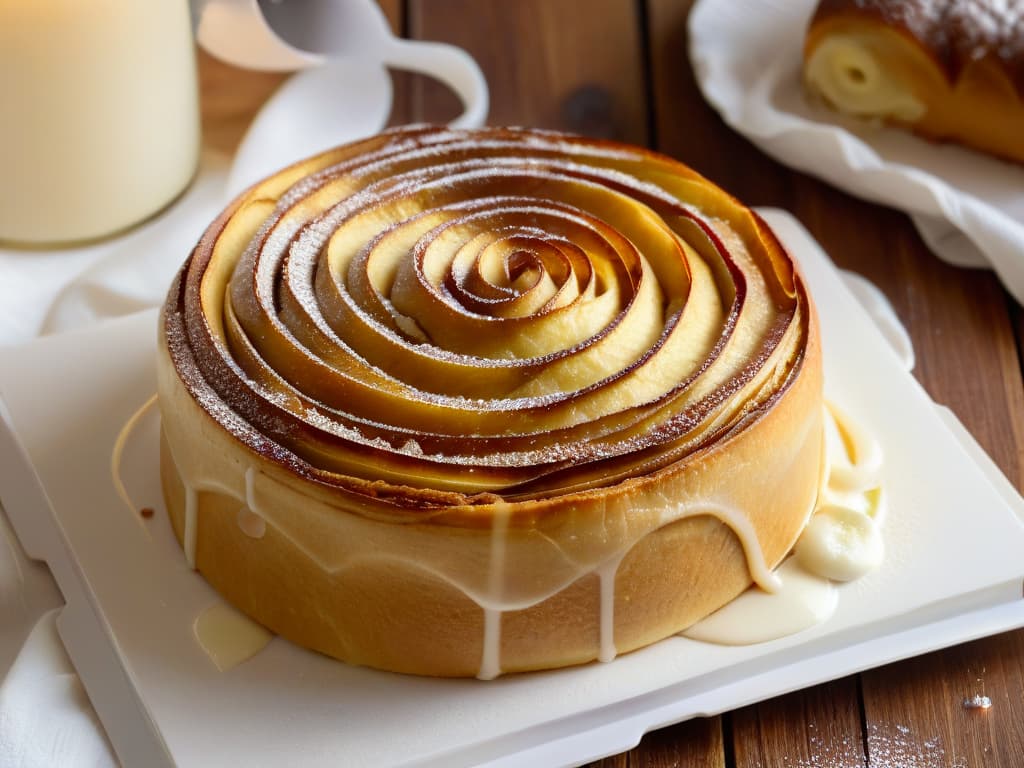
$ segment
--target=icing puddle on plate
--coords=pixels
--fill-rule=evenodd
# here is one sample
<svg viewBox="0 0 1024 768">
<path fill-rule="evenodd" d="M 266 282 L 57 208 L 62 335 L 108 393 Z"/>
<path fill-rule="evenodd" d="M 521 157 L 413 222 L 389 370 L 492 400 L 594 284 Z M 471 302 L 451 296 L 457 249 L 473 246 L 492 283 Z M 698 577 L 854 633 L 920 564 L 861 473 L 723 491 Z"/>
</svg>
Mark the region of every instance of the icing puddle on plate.
<svg viewBox="0 0 1024 768">
<path fill-rule="evenodd" d="M 826 408 L 825 431 L 825 477 L 815 510 L 794 548 L 794 554 L 776 570 L 777 587 L 769 590 L 754 586 L 714 613 L 679 634 L 690 639 L 727 645 L 747 645 L 776 639 L 802 631 L 825 621 L 833 614 L 838 604 L 839 595 L 834 583 L 855 580 L 879 566 L 885 554 L 881 530 L 885 513 L 885 499 L 880 483 L 882 452 L 877 442 L 830 403 Z"/>
<path fill-rule="evenodd" d="M 193 632 L 195 639 L 221 672 L 232 668 L 252 657 L 259 652 L 269 643 L 273 636 L 269 631 L 226 603 L 219 602 L 211 605 L 205 609 L 197 616 L 193 625 Z"/>
<path fill-rule="evenodd" d="M 836 610 L 840 595 L 835 583 L 857 579 L 880 565 L 885 551 L 881 531 L 885 513 L 885 501 L 880 482 L 882 455 L 878 443 L 831 403 L 825 407 L 825 457 L 821 490 L 813 512 L 792 553 L 773 573 L 764 569 L 759 544 L 743 541 L 755 585 L 719 610 L 678 634 L 693 640 L 726 645 L 746 645 L 765 642 L 801 632 L 826 621 Z M 273 637 L 269 631 L 223 601 L 204 608 L 194 620 L 193 636 L 219 670 L 226 671 L 259 653 Z M 601 587 L 601 643 L 599 661 L 612 661 L 617 654 L 612 635 L 615 573 L 624 553 L 597 568 Z M 112 451 L 110 467 L 114 487 L 136 520 L 144 524 L 127 492 L 121 473 L 122 456 L 134 430 L 150 413 L 156 416 L 154 395 L 125 422 Z M 485 623 L 483 651 L 478 678 L 489 679 L 500 675 L 500 608 L 484 606 Z M 266 519 L 256 511 L 254 488 L 256 469 L 250 466 L 245 472 L 245 497 L 237 514 L 237 525 L 244 535 L 259 540 L 266 531 Z M 196 487 L 187 489 L 185 555 L 188 565 L 194 568 L 195 504 Z M 495 536 L 491 570 L 499 572 L 502 558 L 501 535 Z M 500 518 L 495 525 L 497 535 L 503 530 Z"/>
</svg>

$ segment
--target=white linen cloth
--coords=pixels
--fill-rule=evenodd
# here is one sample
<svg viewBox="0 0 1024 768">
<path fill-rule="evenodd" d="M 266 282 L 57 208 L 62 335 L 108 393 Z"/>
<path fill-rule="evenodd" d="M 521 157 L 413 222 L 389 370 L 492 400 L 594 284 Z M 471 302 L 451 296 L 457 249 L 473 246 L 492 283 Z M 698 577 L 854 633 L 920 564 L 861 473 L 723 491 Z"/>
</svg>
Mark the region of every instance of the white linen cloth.
<svg viewBox="0 0 1024 768">
<path fill-rule="evenodd" d="M 46 566 L 27 559 L 3 514 L 0 510 L 0 648 L 0 764 L 4 767 L 72 765 L 103 766 L 112 764 L 111 752 L 58 637 L 55 626 L 55 611 L 63 602 Z"/>
<path fill-rule="evenodd" d="M 109 744 L 79 679 L 67 658 L 56 631 L 57 608 L 43 614 L 35 624 L 0 688 L 0 758 L 4 766 L 84 766 L 99 768 L 116 764 Z"/>
<path fill-rule="evenodd" d="M 803 39 L 816 0 L 699 0 L 689 20 L 690 52 L 697 80 L 707 100 L 720 112 L 725 122 L 781 162 L 818 177 L 854 195 L 908 212 L 928 246 L 942 259 L 961 267 L 990 266 L 1018 301 L 1024 303 L 1024 167 L 952 145 L 938 145 L 905 132 L 842 117 L 820 105 L 810 103 L 803 91 L 800 74 Z"/>
</svg>

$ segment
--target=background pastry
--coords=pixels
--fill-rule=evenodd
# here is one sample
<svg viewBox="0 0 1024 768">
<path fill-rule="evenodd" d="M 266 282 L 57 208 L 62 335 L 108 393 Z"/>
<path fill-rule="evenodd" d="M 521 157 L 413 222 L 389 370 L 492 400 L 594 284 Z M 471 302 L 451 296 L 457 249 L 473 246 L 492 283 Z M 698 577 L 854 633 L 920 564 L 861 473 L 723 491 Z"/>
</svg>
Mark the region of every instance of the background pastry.
<svg viewBox="0 0 1024 768">
<path fill-rule="evenodd" d="M 908 127 L 930 139 L 955 141 L 1017 162 L 1024 162 L 1024 1 L 1011 0 L 822 0 L 811 20 L 804 48 L 804 78 L 809 90 L 840 111 L 860 117 L 877 118 Z"/>
</svg>

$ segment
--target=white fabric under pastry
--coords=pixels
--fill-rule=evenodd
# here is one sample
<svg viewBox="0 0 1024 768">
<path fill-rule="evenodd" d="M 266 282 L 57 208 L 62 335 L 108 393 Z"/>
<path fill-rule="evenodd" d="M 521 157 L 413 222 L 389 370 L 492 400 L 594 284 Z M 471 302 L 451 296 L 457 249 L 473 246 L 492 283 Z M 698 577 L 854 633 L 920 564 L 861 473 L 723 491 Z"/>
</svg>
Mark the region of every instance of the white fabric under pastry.
<svg viewBox="0 0 1024 768">
<path fill-rule="evenodd" d="M 117 765 L 116 759 L 83 687 L 68 658 L 57 633 L 56 620 L 59 609 L 50 609 L 37 620 L 0 687 L 0 763 L 7 768 L 50 768 L 54 766 L 70 766 L 86 768 L 103 768 Z"/>
<path fill-rule="evenodd" d="M 0 506 L 0 682 L 0 766 L 7 768 L 46 768 L 64 766 L 87 768 L 116 765 L 113 752 L 79 679 L 68 658 L 57 631 L 56 618 L 63 601 L 47 567 L 28 558 L 15 537 L 4 512 Z"/>
</svg>

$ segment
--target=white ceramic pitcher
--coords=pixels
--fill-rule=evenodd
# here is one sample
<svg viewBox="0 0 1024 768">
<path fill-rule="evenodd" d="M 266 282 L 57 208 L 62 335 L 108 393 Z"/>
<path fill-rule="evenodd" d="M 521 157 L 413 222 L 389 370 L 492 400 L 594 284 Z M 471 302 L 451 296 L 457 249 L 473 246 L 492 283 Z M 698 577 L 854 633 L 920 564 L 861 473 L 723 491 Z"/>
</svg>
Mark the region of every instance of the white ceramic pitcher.
<svg viewBox="0 0 1024 768">
<path fill-rule="evenodd" d="M 324 72 L 351 61 L 404 68 L 430 75 L 452 87 L 466 106 L 458 125 L 481 124 L 487 111 L 487 89 L 476 63 L 460 49 L 437 44 L 402 41 L 394 38 L 375 0 L 200 0 L 190 10 L 188 0 L 0 0 L 0 241 L 28 244 L 74 243 L 111 235 L 158 212 L 186 188 L 197 167 L 200 136 L 192 19 L 199 44 L 215 56 L 247 68 L 286 71 L 315 68 Z"/>
</svg>

